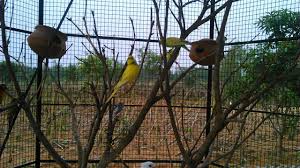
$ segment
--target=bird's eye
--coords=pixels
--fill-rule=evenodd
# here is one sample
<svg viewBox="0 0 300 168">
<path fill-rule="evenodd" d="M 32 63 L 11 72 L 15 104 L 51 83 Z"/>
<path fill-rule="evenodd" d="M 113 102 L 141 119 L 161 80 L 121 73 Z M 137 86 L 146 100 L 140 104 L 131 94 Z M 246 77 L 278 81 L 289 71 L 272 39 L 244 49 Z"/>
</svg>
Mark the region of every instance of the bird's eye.
<svg viewBox="0 0 300 168">
<path fill-rule="evenodd" d="M 198 47 L 197 49 L 196 47 L 196 52 L 198 53 L 202 53 L 204 50 L 204 48 L 202 48 Z"/>
<path fill-rule="evenodd" d="M 152 165 L 149 165 L 149 167 L 152 167 Z"/>
</svg>

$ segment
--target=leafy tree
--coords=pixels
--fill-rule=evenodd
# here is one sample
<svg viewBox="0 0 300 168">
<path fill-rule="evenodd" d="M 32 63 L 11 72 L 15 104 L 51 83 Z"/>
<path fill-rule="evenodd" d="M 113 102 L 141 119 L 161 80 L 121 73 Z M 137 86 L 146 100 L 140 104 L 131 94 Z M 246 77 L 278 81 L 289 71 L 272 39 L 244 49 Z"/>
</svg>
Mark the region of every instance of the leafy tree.
<svg viewBox="0 0 300 168">
<path fill-rule="evenodd" d="M 285 9 L 281 10 L 275 11 L 269 13 L 265 16 L 260 19 L 257 23 L 258 27 L 266 32 L 267 35 L 269 35 L 269 38 L 279 38 L 300 37 L 300 24 L 299 26 L 300 18 L 300 12 L 295 12 Z M 279 64 L 284 62 L 285 60 L 290 59 L 294 56 L 299 46 L 297 45 L 296 41 L 280 41 L 282 42 L 270 43 L 265 47 L 270 50 L 276 50 L 276 55 L 280 56 L 277 59 Z M 298 74 L 300 73 L 300 68 L 296 68 L 296 70 L 289 74 L 289 80 L 282 85 L 286 85 L 292 90 L 300 97 L 300 79 Z M 289 66 L 284 64 L 281 66 Z"/>
<path fill-rule="evenodd" d="M 65 75 L 65 79 L 68 81 L 72 81 L 73 82 L 77 80 L 78 80 L 79 76 L 78 75 L 78 66 L 76 65 L 69 65 L 69 66 L 64 68 Z"/>
<path fill-rule="evenodd" d="M 100 80 L 102 76 L 104 73 L 104 67 L 100 60 L 94 55 L 88 55 L 87 58 L 82 59 L 80 63 L 79 64 L 79 71 L 82 77 L 86 77 L 88 80 L 92 80 L 96 81 Z M 107 59 L 106 61 L 109 69 L 110 71 L 110 73 L 112 73 L 114 62 L 112 59 Z M 123 66 L 122 64 L 117 62 L 116 65 L 115 70 L 115 74 L 118 74 L 121 70 Z M 119 75 L 115 75 L 114 77 L 118 76 Z"/>
<path fill-rule="evenodd" d="M 265 84 L 272 82 L 278 74 L 292 66 L 287 63 L 293 60 L 299 47 L 295 41 L 279 41 L 277 42 L 273 42 L 258 44 L 254 49 L 245 49 L 237 47 L 231 49 L 227 55 L 226 59 L 227 63 L 234 64 L 239 64 L 241 60 L 235 59 L 232 61 L 227 61 L 232 57 L 236 57 L 240 56 L 246 60 L 238 72 L 235 73 L 235 78 L 230 78 L 235 81 L 228 85 L 225 90 L 227 100 L 231 100 L 245 94 L 244 91 L 250 83 L 255 82 L 263 73 Z M 270 93 L 264 95 L 261 104 L 267 110 L 274 111 L 272 104 L 275 104 L 278 109 L 279 106 L 278 112 L 288 114 L 294 114 L 296 110 L 292 110 L 292 107 L 299 107 L 300 97 L 300 77 L 299 79 L 300 68 L 297 68 L 288 74 L 288 80 L 284 82 L 280 82 Z M 300 27 L 299 22 L 300 16 L 300 12 L 294 12 L 284 9 L 286 10 L 273 11 L 262 17 L 257 23 L 258 27 L 267 34 L 269 39 L 299 37 L 300 33 Z M 281 157 L 283 149 L 283 142 L 284 136 L 288 136 L 289 139 L 293 139 L 298 132 L 297 128 L 300 118 L 298 117 L 283 116 L 279 115 L 274 115 L 271 120 L 272 126 L 277 138 L 277 144 L 278 156 Z M 224 62 L 223 72 L 227 74 L 226 62 Z M 257 90 L 263 89 L 264 85 L 263 85 Z"/>
<path fill-rule="evenodd" d="M 14 62 L 12 62 L 12 67 L 18 78 L 19 81 L 20 79 L 20 82 L 24 82 L 28 80 L 28 77 L 32 75 L 34 73 L 35 69 L 31 67 L 26 65 L 22 65 L 18 63 Z M 9 82 L 10 80 L 10 79 L 7 66 L 5 61 L 1 62 L 0 63 L 0 70 L 1 74 L 0 79 L 2 81 Z"/>
<path fill-rule="evenodd" d="M 202 85 L 207 82 L 208 76 L 208 70 L 204 68 L 193 68 L 195 69 L 191 70 L 189 74 L 187 74 L 183 80 L 184 84 L 189 87 L 195 86 L 199 86 Z M 182 68 L 184 67 L 180 68 L 182 69 L 181 71 L 185 71 L 186 68 Z M 180 74 L 180 70 L 179 73 Z"/>
<path fill-rule="evenodd" d="M 295 37 L 299 37 L 300 33 L 300 12 L 294 12 L 287 9 L 281 9 L 283 10 L 273 11 L 271 12 L 259 19 L 257 23 L 258 27 L 262 30 L 268 35 L 269 35 L 269 38 L 276 38 Z"/>
<path fill-rule="evenodd" d="M 234 85 L 228 85 L 225 91 L 230 98 L 238 97 L 244 94 L 243 89 L 250 83 L 256 80 L 263 73 L 265 77 L 265 82 L 271 82 L 280 72 L 291 67 L 287 62 L 294 57 L 298 47 L 295 41 L 282 41 L 278 42 L 261 43 L 255 46 L 257 47 L 250 49 L 244 49 L 240 46 L 234 47 L 227 53 L 226 58 L 223 62 L 221 67 L 226 79 L 232 68 L 232 71 L 245 60 L 241 67 L 230 80 L 235 80 Z M 298 21 L 300 17 L 300 13 L 286 10 L 280 10 L 271 12 L 265 16 L 264 16 L 256 23 L 261 30 L 265 31 L 269 38 L 286 38 L 299 35 L 300 31 L 300 27 L 298 23 L 297 26 L 290 24 Z M 287 82 L 282 82 L 277 87 L 286 87 L 295 93 L 300 97 L 300 88 L 298 75 L 300 71 L 298 67 L 297 69 L 289 74 Z M 286 92 L 280 92 L 281 89 L 276 89 L 273 94 L 274 95 L 286 94 Z M 269 103 L 271 103 L 271 97 L 266 95 L 269 99 Z M 283 101 L 272 102 L 273 103 L 278 103 Z"/>
<path fill-rule="evenodd" d="M 300 12 L 295 12 L 284 9 L 285 10 L 274 11 L 261 18 L 257 23 L 260 29 L 264 30 L 270 39 L 273 38 L 283 38 L 300 37 Z M 265 101 L 270 103 L 272 101 L 276 103 L 281 108 L 280 112 L 288 114 L 293 114 L 296 112 L 290 108 L 293 107 L 298 107 L 300 100 L 300 79 L 299 75 L 300 71 L 299 67 L 292 72 L 288 75 L 288 80 L 282 83 L 265 100 Z M 274 51 L 274 56 L 269 58 L 271 61 L 276 62 L 280 65 L 279 67 L 271 66 L 272 70 L 272 74 L 269 74 L 269 76 L 276 75 L 276 73 L 280 68 L 284 68 L 290 66 L 285 63 L 288 59 L 293 59 L 293 57 L 297 51 L 299 46 L 297 45 L 296 41 L 279 41 L 281 42 L 270 43 L 264 46 L 264 48 L 270 51 Z M 273 120 L 273 129 L 276 134 L 277 140 L 277 149 L 280 158 L 282 156 L 283 146 L 283 139 L 286 134 L 289 139 L 293 139 L 298 132 L 297 127 L 300 120 L 300 117 L 280 116 L 274 116 Z"/>
</svg>

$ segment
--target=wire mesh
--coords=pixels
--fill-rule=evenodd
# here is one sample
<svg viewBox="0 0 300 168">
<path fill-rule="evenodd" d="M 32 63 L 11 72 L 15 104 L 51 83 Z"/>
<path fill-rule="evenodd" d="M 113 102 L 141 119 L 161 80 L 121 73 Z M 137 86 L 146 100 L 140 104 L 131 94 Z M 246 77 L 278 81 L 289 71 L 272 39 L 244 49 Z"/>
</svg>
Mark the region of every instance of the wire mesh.
<svg viewBox="0 0 300 168">
<path fill-rule="evenodd" d="M 33 29 L 34 25 L 37 23 L 38 1 L 35 0 L 31 1 L 16 1 L 6 1 L 6 24 L 9 28 L 7 29 L 7 36 L 9 40 L 9 53 L 14 56 L 15 60 L 13 62 L 14 69 L 17 77 L 20 81 L 21 88 L 25 89 L 29 81 L 34 69 L 36 66 L 37 57 L 29 48 L 26 41 L 28 34 L 21 32 L 12 31 L 9 29 L 12 28 L 16 28 L 28 31 Z M 34 162 L 35 158 L 35 137 L 30 127 L 24 111 L 21 111 L 12 130 L 10 136 L 0 160 L 0 167 L 13 167 L 24 164 Z M 9 78 L 9 76 L 5 64 L 3 55 L 1 52 L 0 61 L 0 69 L 1 73 L 0 78 L 1 83 L 5 83 L 9 90 L 13 90 L 13 85 Z M 8 123 L 9 112 L 5 112 L 0 114 L 0 141 L 1 147 L 4 139 L 7 134 L 9 121 Z M 12 100 L 5 99 L 3 103 L 8 103 Z M 34 106 L 31 111 L 35 112 Z M 33 93 L 35 92 L 33 88 Z"/>
<path fill-rule="evenodd" d="M 86 49 L 92 50 L 91 46 L 75 27 L 66 19 L 60 30 L 69 35 L 67 45 L 71 46 L 64 57 L 60 60 L 50 60 L 48 69 L 43 69 L 47 76 L 42 95 L 42 130 L 60 155 L 65 159 L 71 162 L 77 162 L 76 145 L 72 135 L 71 126 L 71 115 L 67 100 L 57 91 L 55 82 L 58 78 L 57 67 L 60 63 L 60 77 L 62 85 L 76 102 L 75 112 L 78 118 L 82 142 L 86 143 L 91 119 L 96 110 L 93 99 L 87 91 L 86 82 L 93 80 L 97 85 L 97 90 L 100 94 L 102 87 L 100 76 L 103 72 L 101 68 L 93 65 L 87 67 L 78 59 L 93 59 L 91 55 Z M 276 103 L 276 94 L 271 100 L 257 105 L 253 111 L 247 116 L 247 121 L 241 130 L 240 126 L 244 124 L 239 120 L 230 123 L 217 138 L 212 148 L 213 153 L 212 159 L 217 158 L 232 148 L 239 131 L 243 131 L 240 137 L 248 139 L 237 149 L 229 163 L 230 167 L 266 167 L 270 166 L 285 167 L 299 166 L 299 145 L 300 141 L 299 106 L 284 107 L 274 110 Z M 133 40 L 132 28 L 129 17 L 133 19 L 137 38 L 134 55 L 140 62 L 143 49 L 146 45 L 150 21 L 150 10 L 153 6 L 151 1 L 128 1 L 120 0 L 112 1 L 97 0 L 95 1 L 75 1 L 66 17 L 72 19 L 80 28 L 84 29 L 84 23 L 82 17 L 86 18 L 88 31 L 93 35 L 93 23 L 91 11 L 94 11 L 98 30 L 101 37 L 101 43 L 106 45 L 105 52 L 109 59 L 113 59 L 113 52 L 108 48 L 115 48 L 119 56 L 119 67 L 124 65 Z M 257 43 L 263 44 L 260 40 L 268 40 L 268 36 L 257 27 L 258 20 L 268 12 L 283 9 L 299 12 L 300 4 L 298 0 L 277 1 L 273 0 L 252 0 L 234 1 L 226 29 L 226 55 L 221 66 L 221 78 L 225 80 L 229 73 L 240 65 L 240 57 L 249 54 L 247 49 L 257 48 Z M 122 160 L 126 161 L 130 167 L 139 167 L 139 163 L 148 160 L 155 162 L 160 167 L 179 167 L 182 159 L 171 128 L 170 122 L 164 101 L 160 101 L 152 107 L 136 136 L 117 159 L 118 163 L 113 163 L 110 167 L 123 167 Z M 185 131 L 190 143 L 194 142 L 204 129 L 206 122 L 206 110 L 207 92 L 208 72 L 207 67 L 197 66 L 174 88 L 173 109 L 179 124 L 180 131 Z M 0 162 L 0 167 L 16 167 L 30 162 L 34 162 L 35 138 L 23 112 L 21 112 Z M 135 87 L 129 94 L 115 98 L 114 103 L 124 103 L 125 107 L 121 115 L 116 135 L 121 135 L 137 116 L 150 92 L 155 80 L 158 76 L 157 64 L 149 64 L 147 70 L 144 70 Z M 7 20 L 13 15 L 10 27 L 31 32 L 38 21 L 38 1 L 13 1 L 8 1 Z M 18 80 L 24 81 L 22 73 L 31 74 L 37 65 L 37 57 L 28 47 L 26 40 L 28 34 L 7 29 L 10 35 L 10 52 L 17 56 L 24 67 L 19 73 Z M 45 1 L 44 14 L 44 24 L 52 27 L 56 27 L 68 4 L 68 1 Z M 91 162 L 96 162 L 104 149 L 104 136 L 107 123 L 103 123 L 97 137 L 94 148 L 90 157 Z M 181 50 L 177 61 L 180 65 L 174 64 L 170 72 L 174 78 L 183 70 L 192 64 L 187 51 Z M 187 25 L 197 18 L 201 8 L 197 2 L 184 10 Z M 190 35 L 187 39 L 193 41 L 209 37 L 209 23 L 206 23 Z M 42 167 L 55 167 L 54 162 L 43 146 L 41 152 Z M 168 36 L 178 36 L 180 31 L 175 20 L 170 17 Z M 156 33 L 149 46 L 151 55 L 158 56 L 159 52 Z M 0 115 L 1 141 L 6 131 L 6 112 Z M 281 114 L 274 114 L 264 121 L 259 129 L 248 137 L 252 130 L 268 115 L 270 111 Z M 9 88 L 13 87 L 5 73 L 1 73 L 0 81 L 8 84 Z M 222 11 L 216 18 L 215 35 L 222 19 Z M 236 73 L 229 87 L 238 88 L 236 81 L 240 80 Z M 220 165 L 226 165 L 226 159 L 216 161 Z M 237 98 L 233 95 L 226 105 L 230 104 Z M 5 67 L 1 67 L 0 72 L 6 72 Z M 172 11 L 177 12 L 175 6 L 171 6 Z M 92 39 L 95 45 L 97 43 L 96 39 Z M 291 101 L 296 99 L 287 97 Z M 1 55 L 0 62 L 4 60 Z M 103 119 L 107 121 L 108 115 Z M 164 18 L 164 12 L 160 16 Z M 95 163 L 88 165 L 93 167 Z M 84 74 L 81 69 L 85 68 Z M 158 31 L 154 27 L 154 32 Z"/>
</svg>

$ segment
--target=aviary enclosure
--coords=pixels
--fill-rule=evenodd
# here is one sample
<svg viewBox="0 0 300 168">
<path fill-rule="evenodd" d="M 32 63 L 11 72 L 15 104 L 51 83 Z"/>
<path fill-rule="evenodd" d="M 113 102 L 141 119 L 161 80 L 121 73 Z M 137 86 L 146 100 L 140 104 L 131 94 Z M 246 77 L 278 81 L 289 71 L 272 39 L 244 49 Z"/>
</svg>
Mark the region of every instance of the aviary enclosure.
<svg viewBox="0 0 300 168">
<path fill-rule="evenodd" d="M 41 0 L 1 0 L 0 113 L 0 167 L 151 167 L 288 167 L 300 167 L 300 75 L 299 59 L 300 35 L 300 0 L 154 0 L 94 0 L 47 1 Z"/>
</svg>

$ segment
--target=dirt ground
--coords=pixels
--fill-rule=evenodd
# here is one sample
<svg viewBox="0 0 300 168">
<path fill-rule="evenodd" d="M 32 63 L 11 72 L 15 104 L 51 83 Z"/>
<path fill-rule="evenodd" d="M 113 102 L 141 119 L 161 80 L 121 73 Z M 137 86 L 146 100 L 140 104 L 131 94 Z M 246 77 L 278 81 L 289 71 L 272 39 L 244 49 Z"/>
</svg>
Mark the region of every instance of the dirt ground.
<svg viewBox="0 0 300 168">
<path fill-rule="evenodd" d="M 164 102 L 159 102 L 149 112 L 138 134 L 121 155 L 119 159 L 128 160 L 180 160 L 180 154 L 174 138 L 166 109 Z M 282 145 L 283 150 L 279 155 L 278 150 L 278 139 L 270 121 L 266 121 L 236 152 L 231 162 L 232 167 L 239 167 L 243 166 L 248 167 L 258 166 L 263 167 L 269 165 L 295 165 L 300 163 L 300 137 L 299 130 L 292 140 L 284 136 Z M 47 95 L 47 97 L 52 97 L 52 99 L 45 99 L 45 105 L 43 109 L 42 120 L 42 127 L 45 135 L 48 137 L 55 148 L 65 159 L 72 160 L 76 160 L 76 150 L 70 127 L 70 114 L 67 106 L 55 105 L 65 101 L 57 95 Z M 21 113 L 13 130 L 13 132 L 0 161 L 0 168 L 13 167 L 35 160 L 35 139 L 24 113 Z M 179 94 L 174 100 L 174 109 L 177 121 L 182 129 L 186 130 L 187 140 L 189 144 L 193 144 L 204 127 L 206 119 L 206 109 L 193 107 L 200 107 L 205 105 L 205 99 L 195 99 L 191 98 L 184 101 L 184 107 L 179 107 L 183 103 Z M 116 103 L 121 102 L 127 105 L 122 112 L 115 136 L 122 133 L 130 124 L 137 115 L 141 107 L 137 105 L 144 103 L 146 95 L 142 96 L 136 92 L 134 97 L 114 100 Z M 240 123 L 234 122 L 229 125 L 218 137 L 213 148 L 214 152 L 212 156 L 216 157 L 229 150 L 232 146 Z M 85 142 L 90 124 L 95 113 L 95 107 L 84 105 L 76 107 L 76 114 L 78 118 L 82 141 Z M 104 135 L 106 126 L 104 122 L 98 135 L 90 159 L 98 159 L 103 149 Z M 243 131 L 243 135 L 246 136 L 260 120 L 264 114 L 253 113 L 249 116 L 249 120 L 246 125 Z M 7 129 L 7 125 L 6 114 L 0 116 L 0 139 L 2 142 Z M 157 168 L 179 167 L 179 164 L 161 163 L 157 163 Z M 42 147 L 41 154 L 41 159 L 45 160 L 52 159 Z M 42 164 L 42 167 L 56 168 L 56 164 Z M 120 168 L 125 166 L 121 164 L 111 164 L 110 167 Z M 133 168 L 139 168 L 139 164 L 127 164 Z M 92 101 L 86 97 L 82 103 Z M 224 163 L 224 160 L 220 160 L 220 164 Z M 103 119 L 107 122 L 107 116 Z M 92 163 L 89 167 L 95 167 Z"/>
</svg>

